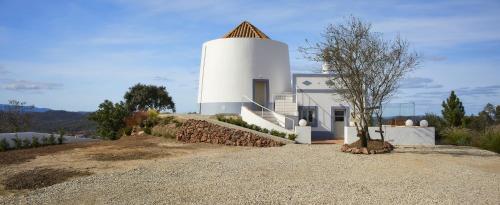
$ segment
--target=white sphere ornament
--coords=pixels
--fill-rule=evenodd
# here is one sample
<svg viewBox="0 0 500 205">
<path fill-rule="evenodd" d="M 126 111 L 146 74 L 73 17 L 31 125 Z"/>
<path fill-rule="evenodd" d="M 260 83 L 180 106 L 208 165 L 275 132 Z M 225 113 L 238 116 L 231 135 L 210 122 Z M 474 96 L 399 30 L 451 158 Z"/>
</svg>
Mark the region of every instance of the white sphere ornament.
<svg viewBox="0 0 500 205">
<path fill-rule="evenodd" d="M 299 119 L 299 126 L 306 126 L 307 125 L 307 121 L 305 119 L 301 119 L 300 121 Z"/>
<path fill-rule="evenodd" d="M 412 126 L 413 126 L 413 121 L 410 119 L 409 119 L 405 121 L 405 126 L 409 126 L 407 127 Z"/>
<path fill-rule="evenodd" d="M 428 121 L 426 120 L 421 120 L 419 124 L 421 128 L 422 127 L 428 127 Z"/>
</svg>

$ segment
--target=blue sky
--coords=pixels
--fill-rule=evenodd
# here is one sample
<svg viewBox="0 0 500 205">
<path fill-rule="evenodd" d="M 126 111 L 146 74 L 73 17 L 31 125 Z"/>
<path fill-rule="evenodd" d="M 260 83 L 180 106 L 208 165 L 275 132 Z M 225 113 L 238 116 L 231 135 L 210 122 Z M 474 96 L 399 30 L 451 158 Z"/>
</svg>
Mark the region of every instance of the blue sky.
<svg viewBox="0 0 500 205">
<path fill-rule="evenodd" d="M 197 84 L 202 42 L 220 37 L 244 20 L 248 20 L 273 39 L 289 44 L 292 72 L 316 72 L 320 66 L 303 58 L 296 48 L 305 44 L 305 38 L 315 42 L 328 24 L 342 22 L 344 18 L 353 15 L 372 23 L 374 31 L 381 32 L 388 38 L 398 34 L 406 38 L 423 57 L 423 64 L 402 84 L 402 88 L 392 102 L 415 102 L 417 115 L 427 112 L 439 112 L 441 101 L 449 95 L 450 90 L 456 90 L 468 113 L 477 113 L 487 102 L 500 105 L 500 1 L 286 1 L 236 1 L 232 0 L 200 1 L 180 0 L 50 0 L 42 1 L 30 0 L 0 0 L 0 103 L 5 103 L 10 99 L 18 99 L 40 107 L 78 111 L 92 111 L 105 99 L 120 101 L 128 88 L 138 82 L 150 84 L 165 85 L 175 101 L 179 112 L 196 111 Z"/>
</svg>

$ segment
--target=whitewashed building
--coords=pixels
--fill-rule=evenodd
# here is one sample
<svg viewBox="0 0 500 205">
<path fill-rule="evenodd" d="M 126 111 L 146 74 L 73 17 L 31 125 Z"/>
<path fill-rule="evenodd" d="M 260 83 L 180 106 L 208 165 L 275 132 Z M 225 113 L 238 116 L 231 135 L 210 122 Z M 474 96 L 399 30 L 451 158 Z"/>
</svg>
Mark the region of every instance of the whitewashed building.
<svg viewBox="0 0 500 205">
<path fill-rule="evenodd" d="M 299 138 L 306 133 L 308 140 L 301 141 L 308 144 L 311 140 L 323 140 L 346 139 L 349 131 L 350 111 L 349 106 L 338 97 L 326 83 L 331 76 L 326 71 L 321 74 L 301 73 L 290 74 L 289 52 L 287 44 L 273 40 L 257 28 L 248 22 L 244 21 L 239 25 L 221 38 L 203 43 L 200 67 L 198 102 L 200 114 L 205 115 L 224 114 L 231 113 L 241 115 L 244 120 L 251 124 L 288 133 L 300 133 Z M 297 126 L 300 119 L 307 120 L 307 126 Z"/>
</svg>

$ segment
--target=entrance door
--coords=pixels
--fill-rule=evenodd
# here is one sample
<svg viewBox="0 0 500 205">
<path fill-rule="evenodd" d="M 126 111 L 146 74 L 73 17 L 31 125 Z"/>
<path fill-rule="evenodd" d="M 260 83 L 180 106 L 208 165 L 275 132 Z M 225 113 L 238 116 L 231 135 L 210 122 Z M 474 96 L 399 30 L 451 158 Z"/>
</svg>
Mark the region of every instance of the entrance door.
<svg viewBox="0 0 500 205">
<path fill-rule="evenodd" d="M 333 112 L 333 124 L 332 128 L 334 129 L 334 135 L 335 139 L 342 139 L 344 138 L 344 134 L 345 118 L 346 109 L 333 108 L 332 110 Z"/>
<path fill-rule="evenodd" d="M 255 79 L 253 85 L 253 100 L 260 105 L 265 106 L 263 107 L 268 107 L 269 91 L 268 84 L 269 86 L 268 80 L 264 79 Z"/>
</svg>

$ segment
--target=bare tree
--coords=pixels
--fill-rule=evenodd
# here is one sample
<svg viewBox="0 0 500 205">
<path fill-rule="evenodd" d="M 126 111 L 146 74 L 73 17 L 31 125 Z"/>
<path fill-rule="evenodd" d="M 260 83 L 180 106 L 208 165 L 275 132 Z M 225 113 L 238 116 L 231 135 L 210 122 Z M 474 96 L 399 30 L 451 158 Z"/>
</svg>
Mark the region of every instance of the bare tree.
<svg viewBox="0 0 500 205">
<path fill-rule="evenodd" d="M 7 105 L 5 110 L 0 112 L 0 129 L 2 132 L 6 131 L 10 132 L 14 132 L 25 131 L 29 127 L 31 120 L 31 116 L 29 112 L 35 107 L 31 106 L 26 106 L 26 102 L 22 102 L 15 100 L 9 100 L 9 104 Z"/>
<path fill-rule="evenodd" d="M 370 139 L 368 128 L 371 124 L 372 116 L 376 111 L 379 118 L 379 123 L 381 123 L 382 105 L 390 99 L 396 92 L 402 79 L 419 64 L 419 57 L 416 52 L 410 52 L 408 42 L 404 40 L 399 36 L 392 40 L 385 40 L 380 33 L 371 32 L 371 25 L 362 21 L 354 17 L 350 17 L 345 23 L 336 25 L 329 25 L 326 30 L 322 35 L 322 40 L 313 44 L 307 42 L 307 46 L 299 49 L 308 58 L 315 61 L 324 63 L 332 76 L 328 82 L 329 86 L 345 101 L 350 104 L 353 118 L 363 147 L 367 147 L 368 141 Z"/>
</svg>

